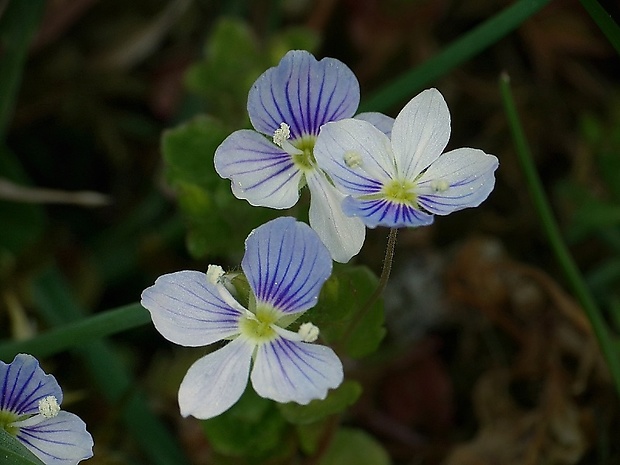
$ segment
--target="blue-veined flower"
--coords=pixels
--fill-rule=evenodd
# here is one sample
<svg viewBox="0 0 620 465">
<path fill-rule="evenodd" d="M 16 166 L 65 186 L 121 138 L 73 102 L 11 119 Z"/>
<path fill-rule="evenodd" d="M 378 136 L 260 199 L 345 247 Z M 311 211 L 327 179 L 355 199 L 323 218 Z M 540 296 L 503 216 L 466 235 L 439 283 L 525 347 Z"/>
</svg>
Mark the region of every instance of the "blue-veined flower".
<svg viewBox="0 0 620 465">
<path fill-rule="evenodd" d="M 320 129 L 325 123 L 351 117 L 356 113 L 360 97 L 359 84 L 353 72 L 343 63 L 329 57 L 318 61 L 307 51 L 290 51 L 283 57 L 278 66 L 270 68 L 258 78 L 249 92 L 247 108 L 254 130 L 239 130 L 230 135 L 217 149 L 215 155 L 215 169 L 221 177 L 230 179 L 233 193 L 237 198 L 246 199 L 251 205 L 282 209 L 290 208 L 298 202 L 300 188 L 307 184 L 311 194 L 309 221 L 336 261 L 346 262 L 360 250 L 365 238 L 365 227 L 359 219 L 345 216 L 340 208 L 343 196 L 316 165 L 313 150 Z M 357 116 L 370 121 L 382 130 L 389 133 L 393 119 L 378 113 L 365 113 Z"/>
<path fill-rule="evenodd" d="M 73 465 L 92 456 L 93 439 L 86 429 L 85 424 L 77 415 L 59 410 L 64 396 L 54 376 L 45 374 L 34 357 L 26 354 L 18 354 L 9 365 L 0 361 L 0 427 L 15 437 L 46 465 Z"/>
<path fill-rule="evenodd" d="M 442 153 L 448 142 L 450 134 L 450 114 L 444 98 L 437 89 L 428 89 L 414 97 L 395 118 L 390 138 L 367 122 L 350 119 L 325 124 L 314 148 L 315 159 L 341 190 L 347 194 L 341 206 L 347 215 L 361 218 L 367 226 L 373 228 L 379 225 L 398 228 L 432 224 L 434 214 L 445 215 L 464 208 L 477 206 L 488 197 L 494 186 L 494 172 L 498 166 L 498 159 L 477 149 L 461 148 Z"/>
<path fill-rule="evenodd" d="M 223 346 L 196 361 L 189 369 L 181 384 L 178 395 L 181 414 L 202 419 L 211 418 L 225 411 L 239 399 L 246 387 L 252 362 L 251 381 L 255 391 L 261 396 L 280 402 L 296 402 L 304 405 L 312 400 L 325 398 L 328 389 L 337 387 L 343 380 L 343 366 L 331 348 L 313 343 L 318 337 L 318 329 L 308 321 L 301 325 L 296 333 L 284 328 L 316 304 L 321 287 L 331 273 L 332 263 L 329 253 L 316 234 L 309 226 L 290 217 L 282 217 L 264 224 L 252 231 L 246 241 L 242 267 L 251 291 L 247 309 L 234 298 L 227 286 L 230 282 L 220 266 L 210 265 L 206 274 L 198 271 L 182 271 L 164 275 L 142 293 L 142 305 L 150 311 L 155 328 L 168 340 L 184 346 L 204 346 L 220 341 L 231 340 Z"/>
</svg>

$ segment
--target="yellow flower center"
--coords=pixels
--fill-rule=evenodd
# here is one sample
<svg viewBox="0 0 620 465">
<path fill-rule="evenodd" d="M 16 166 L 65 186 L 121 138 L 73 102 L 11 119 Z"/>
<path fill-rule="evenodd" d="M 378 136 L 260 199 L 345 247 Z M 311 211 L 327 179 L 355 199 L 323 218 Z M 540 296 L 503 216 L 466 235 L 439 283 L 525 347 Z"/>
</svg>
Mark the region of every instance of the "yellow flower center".
<svg viewBox="0 0 620 465">
<path fill-rule="evenodd" d="M 383 187 L 382 191 L 384 198 L 385 198 L 395 203 L 400 203 L 415 206 L 417 205 L 417 197 L 414 191 L 415 183 L 407 180 L 392 180 Z"/>
<path fill-rule="evenodd" d="M 315 136 L 306 135 L 299 139 L 292 141 L 292 145 L 303 153 L 292 155 L 293 161 L 298 168 L 303 171 L 309 171 L 315 169 L 316 162 L 313 151 L 316 140 Z"/>
<path fill-rule="evenodd" d="M 281 313 L 272 307 L 262 305 L 258 305 L 255 313 L 242 317 L 239 323 L 240 327 L 240 333 L 257 343 L 267 342 L 273 340 L 277 335 L 276 331 L 273 329 L 273 325 L 281 318 Z"/>
<path fill-rule="evenodd" d="M 20 417 L 18 415 L 12 412 L 6 411 L 0 411 L 0 427 L 6 431 L 13 436 L 17 435 L 20 429 L 11 425 Z"/>
</svg>

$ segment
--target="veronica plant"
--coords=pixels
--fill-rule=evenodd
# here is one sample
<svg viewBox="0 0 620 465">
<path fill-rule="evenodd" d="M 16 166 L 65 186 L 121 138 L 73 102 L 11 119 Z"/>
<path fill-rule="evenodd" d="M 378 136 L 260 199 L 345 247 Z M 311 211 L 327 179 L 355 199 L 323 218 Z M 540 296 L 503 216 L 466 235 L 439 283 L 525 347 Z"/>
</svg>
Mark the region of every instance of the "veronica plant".
<svg viewBox="0 0 620 465">
<path fill-rule="evenodd" d="M 313 149 L 320 130 L 325 123 L 352 117 L 357 109 L 360 97 L 359 84 L 353 72 L 343 63 L 333 58 L 326 58 L 318 61 L 307 51 L 289 51 L 277 66 L 269 69 L 258 78 L 249 92 L 247 108 L 254 130 L 239 130 L 230 135 L 217 149 L 215 155 L 215 168 L 219 175 L 232 181 L 233 195 L 254 205 L 280 209 L 290 208 L 298 202 L 300 188 L 307 184 L 311 194 L 309 221 L 336 261 L 346 262 L 360 250 L 365 238 L 365 228 L 361 220 L 344 215 L 341 208 L 343 195 L 329 180 L 317 165 Z M 357 117 L 371 122 L 388 134 L 391 129 L 392 119 L 379 113 L 364 113 Z"/>
<path fill-rule="evenodd" d="M 230 277 L 218 266 L 210 265 L 206 274 L 198 271 L 182 271 L 164 275 L 142 293 L 142 305 L 150 312 L 156 329 L 168 340 L 184 346 L 203 346 L 217 342 L 231 340 L 223 346 L 201 358 L 191 366 L 181 384 L 178 395 L 181 414 L 202 419 L 211 418 L 225 411 L 239 399 L 247 385 L 252 359 L 251 382 L 259 396 L 281 402 L 308 403 L 312 400 L 325 398 L 328 389 L 337 387 L 343 381 L 343 369 L 340 360 L 330 348 L 312 343 L 318 338 L 318 328 L 308 322 L 301 325 L 296 333 L 285 328 L 305 312 L 316 304 L 321 287 L 331 273 L 332 263 L 329 253 L 312 228 L 290 217 L 281 217 L 258 227 L 247 238 L 241 267 L 247 279 L 251 293 L 246 309 L 233 295 Z"/>
<path fill-rule="evenodd" d="M 450 114 L 444 98 L 436 88 L 424 91 L 410 101 L 396 117 L 390 137 L 367 122 L 351 119 L 328 123 L 324 127 L 314 149 L 314 154 L 318 163 L 329 175 L 335 184 L 346 194 L 341 207 L 347 215 L 361 218 L 365 225 L 372 228 L 380 225 L 394 228 L 418 226 L 432 224 L 435 215 L 446 215 L 454 211 L 477 206 L 488 197 L 494 186 L 494 172 L 498 166 L 498 159 L 478 149 L 460 148 L 442 154 L 450 137 Z"/>
<path fill-rule="evenodd" d="M 10 365 L 0 361 L 0 427 L 16 438 L 46 465 L 73 465 L 92 456 L 93 440 L 91 436 L 86 430 L 85 424 L 77 415 L 60 410 L 63 397 L 62 390 L 53 376 L 44 373 L 36 359 L 30 355 L 18 354 Z"/>
</svg>

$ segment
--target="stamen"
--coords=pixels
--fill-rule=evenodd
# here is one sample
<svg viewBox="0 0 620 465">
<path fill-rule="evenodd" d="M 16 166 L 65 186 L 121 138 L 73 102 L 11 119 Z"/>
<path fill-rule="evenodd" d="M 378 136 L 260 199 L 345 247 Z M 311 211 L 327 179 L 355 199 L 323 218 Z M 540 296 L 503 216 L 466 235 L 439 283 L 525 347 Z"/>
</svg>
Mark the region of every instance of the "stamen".
<svg viewBox="0 0 620 465">
<path fill-rule="evenodd" d="M 444 192 L 448 190 L 450 186 L 449 182 L 444 179 L 440 179 L 438 180 L 433 180 L 431 183 L 431 187 L 435 193 L 439 193 Z"/>
<path fill-rule="evenodd" d="M 352 151 L 346 151 L 343 157 L 345 164 L 350 168 L 356 168 L 362 165 L 362 158 L 361 156 L 358 152 L 350 150 Z"/>
<path fill-rule="evenodd" d="M 280 147 L 283 148 L 284 142 L 290 138 L 290 127 L 287 123 L 282 122 L 279 129 L 276 129 L 273 135 L 273 142 Z"/>
<path fill-rule="evenodd" d="M 222 267 L 218 265 L 209 265 L 206 274 L 208 281 L 212 284 L 216 285 L 221 283 L 221 280 L 225 273 Z"/>
<path fill-rule="evenodd" d="M 7 425 L 12 428 L 21 428 L 34 426 L 48 419 L 56 417 L 59 413 L 61 409 L 55 396 L 50 395 L 39 400 L 38 405 L 39 413 L 26 418 L 20 417 L 24 418 L 13 422 Z"/>
<path fill-rule="evenodd" d="M 48 396 L 38 401 L 40 402 L 38 404 L 39 413 L 46 418 L 52 418 L 58 415 L 60 411 L 60 407 L 55 396 Z"/>
<path fill-rule="evenodd" d="M 311 323 L 309 321 L 305 323 L 301 324 L 297 332 L 304 342 L 313 342 L 317 340 L 319 335 L 319 328 Z"/>
</svg>

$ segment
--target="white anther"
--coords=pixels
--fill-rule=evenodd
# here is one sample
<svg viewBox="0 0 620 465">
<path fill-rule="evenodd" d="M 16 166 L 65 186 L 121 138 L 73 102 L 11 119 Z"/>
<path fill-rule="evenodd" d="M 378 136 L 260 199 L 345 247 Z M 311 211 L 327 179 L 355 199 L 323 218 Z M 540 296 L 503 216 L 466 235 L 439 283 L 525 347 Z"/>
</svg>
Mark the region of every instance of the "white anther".
<svg viewBox="0 0 620 465">
<path fill-rule="evenodd" d="M 444 179 L 440 179 L 438 180 L 433 180 L 431 183 L 431 187 L 435 193 L 437 193 L 444 192 L 448 190 L 450 186 L 449 182 Z"/>
<path fill-rule="evenodd" d="M 358 152 L 350 150 L 352 151 L 346 151 L 343 157 L 345 164 L 350 168 L 354 168 L 358 167 L 362 165 L 362 158 L 361 156 Z"/>
<path fill-rule="evenodd" d="M 39 400 L 38 404 L 38 408 L 39 412 L 43 417 L 48 418 L 52 418 L 58 415 L 60 411 L 60 406 L 55 396 L 50 395 L 43 398 Z"/>
<path fill-rule="evenodd" d="M 280 124 L 280 128 L 275 130 L 273 136 L 273 142 L 280 147 L 283 148 L 285 141 L 290 138 L 290 126 L 283 122 Z"/>
<path fill-rule="evenodd" d="M 301 324 L 297 332 L 304 342 L 313 342 L 317 340 L 319 335 L 319 328 L 311 323 L 309 321 L 305 323 Z"/>
<path fill-rule="evenodd" d="M 212 284 L 216 285 L 221 283 L 221 280 L 225 273 L 222 267 L 218 265 L 209 265 L 206 274 L 208 281 Z"/>
</svg>

